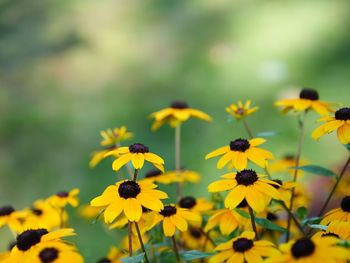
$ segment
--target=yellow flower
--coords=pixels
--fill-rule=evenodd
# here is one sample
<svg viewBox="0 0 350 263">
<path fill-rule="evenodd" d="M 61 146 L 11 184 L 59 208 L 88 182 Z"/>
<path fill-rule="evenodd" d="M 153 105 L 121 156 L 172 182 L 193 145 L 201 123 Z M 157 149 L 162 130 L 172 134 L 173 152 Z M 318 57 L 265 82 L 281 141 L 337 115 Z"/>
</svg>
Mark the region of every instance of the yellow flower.
<svg viewBox="0 0 350 263">
<path fill-rule="evenodd" d="M 294 175 L 295 169 L 291 169 L 291 167 L 295 167 L 296 165 L 296 159 L 294 155 L 289 154 L 284 156 L 280 159 L 271 163 L 268 168 L 269 172 L 273 174 L 276 173 L 285 172 L 283 171 L 290 173 L 288 174 Z M 299 166 L 302 166 L 307 164 L 308 162 L 304 160 L 301 159 L 299 162 Z M 298 176 L 301 176 L 303 173 L 303 171 L 299 170 L 298 172 Z"/>
<path fill-rule="evenodd" d="M 230 106 L 226 107 L 226 112 L 230 114 L 237 119 L 241 119 L 253 113 L 259 109 L 257 106 L 251 108 L 251 100 L 247 100 L 244 104 L 239 100 L 237 104 L 231 104 Z"/>
<path fill-rule="evenodd" d="M 297 111 L 297 112 L 309 110 L 309 109 L 313 110 L 322 116 L 324 116 L 334 111 L 330 107 L 331 103 L 327 102 L 320 101 L 318 92 L 313 89 L 305 88 L 303 89 L 302 89 L 299 95 L 299 98 L 293 99 L 284 99 L 276 102 L 275 105 L 278 106 L 283 107 L 283 112 L 285 113 L 290 111 L 291 110 Z"/>
<path fill-rule="evenodd" d="M 337 136 L 340 143 L 345 144 L 349 144 L 350 142 L 350 108 L 342 108 L 338 110 L 335 113 L 334 117 L 330 116 L 319 119 L 319 121 L 324 122 L 326 122 L 319 127 L 314 130 L 312 134 L 312 138 L 316 140 L 318 139 L 325 134 L 333 132 L 335 130 L 337 130 Z"/>
<path fill-rule="evenodd" d="M 331 236 L 345 240 L 350 240 L 350 222 L 344 222 L 336 220 L 331 222 L 330 222 L 328 226 L 326 231 L 321 231 L 317 232 L 314 236 L 316 237 L 320 237 Z"/>
<path fill-rule="evenodd" d="M 185 208 L 192 212 L 197 214 L 201 219 L 199 222 L 193 222 L 193 224 L 195 224 L 199 226 L 201 226 L 202 220 L 202 213 L 210 211 L 213 207 L 213 204 L 205 199 L 203 198 L 199 198 L 197 199 L 191 196 L 185 196 L 179 200 L 178 205 L 181 208 Z"/>
<path fill-rule="evenodd" d="M 346 259 L 350 259 L 350 255 L 349 251 L 345 248 L 337 246 L 339 239 L 329 236 L 321 238 L 314 237 L 310 239 L 308 238 L 302 238 L 295 241 L 291 241 L 285 244 L 280 245 L 280 249 L 282 252 L 282 254 L 272 257 L 265 262 L 272 263 L 300 263 L 323 262 L 346 262 Z"/>
<path fill-rule="evenodd" d="M 123 212 L 129 221 L 139 221 L 142 214 L 142 206 L 154 211 L 160 212 L 163 207 L 161 200 L 168 197 L 166 193 L 153 189 L 158 187 L 154 184 L 141 181 L 137 182 L 129 180 L 125 180 L 116 183 L 115 185 L 111 185 L 106 188 L 102 195 L 95 198 L 91 202 L 91 206 L 105 207 L 104 218 L 106 223 L 112 223 L 115 218 Z"/>
<path fill-rule="evenodd" d="M 213 119 L 209 115 L 199 110 L 195 109 L 189 107 L 186 102 L 182 101 L 174 101 L 169 107 L 153 113 L 150 115 L 155 121 L 152 126 L 152 130 L 154 131 L 161 127 L 163 124 L 168 123 L 173 128 L 186 121 L 191 117 L 192 117 L 207 121 L 211 121 Z"/>
<path fill-rule="evenodd" d="M 148 147 L 140 143 L 136 143 L 126 147 L 120 147 L 115 150 L 109 152 L 107 155 L 118 155 L 119 157 L 113 162 L 112 166 L 113 170 L 118 171 L 119 169 L 130 161 L 131 161 L 134 168 L 138 170 L 142 168 L 145 160 L 152 164 L 158 169 L 164 172 L 164 166 L 163 168 L 164 160 L 156 154 L 150 152 Z"/>
<path fill-rule="evenodd" d="M 258 241 L 254 241 L 255 233 L 250 231 L 245 231 L 239 236 L 219 245 L 214 249 L 220 252 L 209 259 L 209 263 L 218 263 L 222 262 L 235 263 L 245 263 L 243 262 L 252 263 L 256 263 L 263 262 L 263 257 L 269 257 L 280 254 L 279 252 L 273 243 L 264 240 Z"/>
<path fill-rule="evenodd" d="M 199 228 L 194 227 L 190 227 L 187 231 L 183 232 L 182 233 L 182 239 L 186 248 L 192 249 L 195 250 L 203 250 L 204 247 L 204 251 L 212 251 L 214 247 L 213 246 L 208 240 L 205 233 Z"/>
<path fill-rule="evenodd" d="M 303 185 L 303 184 L 296 182 L 283 182 L 279 179 L 275 179 L 271 181 L 273 181 L 278 184 L 272 185 L 272 186 L 277 189 L 281 196 L 281 200 L 288 206 L 289 206 L 292 193 L 291 194 L 291 189 L 294 188 L 294 194 L 293 207 L 296 209 L 300 207 L 308 207 L 308 206 L 310 199 L 307 193 L 307 191 Z"/>
<path fill-rule="evenodd" d="M 255 138 L 250 140 L 242 139 L 238 139 L 231 141 L 229 146 L 225 146 L 218 149 L 206 155 L 205 160 L 216 156 L 223 155 L 219 160 L 217 164 L 217 168 L 221 169 L 231 161 L 233 167 L 240 171 L 247 168 L 248 159 L 249 160 L 261 167 L 266 167 L 267 163 L 267 159 L 273 159 L 273 154 L 270 152 L 260 148 L 256 147 L 266 142 L 266 140 L 261 138 Z"/>
<path fill-rule="evenodd" d="M 324 218 L 322 219 L 321 224 L 327 225 L 331 222 L 336 220 L 350 222 L 350 196 L 347 196 L 343 198 L 341 202 L 340 208 L 336 208 L 331 210 L 325 214 Z"/>
<path fill-rule="evenodd" d="M 66 206 L 67 206 L 67 204 L 71 205 L 73 207 L 77 207 L 79 203 L 78 197 L 77 197 L 80 192 L 81 191 L 77 188 L 75 188 L 68 192 L 67 191 L 63 191 L 59 192 L 52 196 L 48 198 L 48 201 L 53 207 L 62 208 Z"/>
<path fill-rule="evenodd" d="M 145 175 L 145 177 L 141 180 L 144 181 L 145 181 L 153 183 L 155 182 L 163 184 L 169 184 L 173 183 L 178 182 L 181 180 L 177 178 L 176 174 L 168 172 L 167 173 L 163 173 L 161 170 L 157 169 L 155 169 L 148 171 Z"/>
<path fill-rule="evenodd" d="M 200 181 L 200 176 L 197 172 L 189 170 L 183 169 L 182 168 L 179 172 L 177 171 L 169 171 L 163 174 L 172 178 L 176 178 L 177 182 L 185 182 L 196 183 Z"/>
<path fill-rule="evenodd" d="M 116 247 L 111 247 L 108 253 L 107 257 L 103 258 L 101 258 L 98 262 L 104 263 L 102 262 L 109 263 L 122 263 L 122 262 L 121 258 L 125 258 L 129 256 L 123 251 Z"/>
<path fill-rule="evenodd" d="M 24 211 L 17 211 L 11 206 L 2 206 L 4 207 L 0 207 L 0 228 L 6 225 L 12 230 L 17 233 L 21 231 L 22 231 L 24 221 L 28 214 Z"/>
<path fill-rule="evenodd" d="M 44 263 L 48 262 L 53 263 L 65 263 L 70 262 L 79 263 L 83 263 L 84 261 L 81 255 L 77 251 L 75 247 L 62 242 L 52 241 L 41 243 L 36 246 L 35 252 L 30 254 L 22 263 Z"/>
<path fill-rule="evenodd" d="M 198 214 L 192 212 L 187 209 L 182 208 L 178 208 L 173 205 L 166 205 L 157 215 L 156 223 L 157 222 L 158 223 L 162 222 L 163 232 L 165 236 L 174 236 L 176 229 L 178 229 L 182 232 L 187 230 L 188 229 L 188 225 L 187 221 L 195 221 L 199 222 L 201 219 L 199 215 L 198 217 Z"/>
<path fill-rule="evenodd" d="M 225 207 L 232 209 L 237 207 L 241 203 L 244 198 L 252 209 L 257 212 L 262 212 L 265 208 L 272 198 L 279 200 L 281 198 L 280 193 L 271 185 L 278 185 L 276 182 L 262 178 L 262 175 L 258 175 L 254 170 L 243 170 L 236 173 L 229 173 L 222 176 L 225 180 L 221 180 L 211 183 L 208 187 L 208 192 L 220 192 L 228 190 L 231 190 L 227 196 L 225 200 Z"/>
</svg>

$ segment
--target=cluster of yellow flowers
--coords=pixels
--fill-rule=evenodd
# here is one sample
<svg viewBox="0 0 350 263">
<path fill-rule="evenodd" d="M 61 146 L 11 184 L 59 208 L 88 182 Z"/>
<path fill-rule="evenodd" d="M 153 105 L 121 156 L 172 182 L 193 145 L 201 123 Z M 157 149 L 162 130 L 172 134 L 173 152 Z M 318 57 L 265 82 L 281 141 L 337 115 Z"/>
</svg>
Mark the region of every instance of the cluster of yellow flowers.
<svg viewBox="0 0 350 263">
<path fill-rule="evenodd" d="M 204 159 L 218 158 L 217 169 L 228 169 L 220 178 L 209 184 L 208 191 L 211 195 L 211 199 L 190 195 L 183 195 L 183 188 L 188 183 L 197 184 L 201 178 L 197 172 L 185 169 L 181 166 L 181 129 L 183 124 L 192 117 L 210 122 L 212 118 L 202 111 L 191 108 L 183 101 L 175 101 L 167 108 L 153 113 L 149 116 L 154 120 L 152 131 L 167 123 L 174 129 L 175 147 L 174 171 L 165 171 L 164 160 L 143 143 L 133 143 L 128 146 L 122 144 L 135 136 L 124 127 L 101 131 L 101 150 L 93 153 L 89 166 L 94 167 L 108 157 L 113 157 L 112 168 L 122 180 L 105 188 L 102 194 L 92 199 L 89 205 L 80 206 L 79 211 L 81 216 L 92 220 L 104 216 L 100 223 L 111 229 L 127 229 L 127 234 L 121 242 L 112 246 L 106 256 L 101 256 L 99 262 L 208 262 L 213 263 L 226 262 L 230 263 L 289 262 L 307 263 L 312 262 L 345 262 L 350 259 L 350 198 L 349 191 L 350 179 L 343 175 L 349 174 L 350 157 L 337 176 L 326 168 L 310 165 L 302 157 L 305 117 L 312 110 L 321 115 L 319 122 L 325 122 L 312 133 L 312 138 L 317 139 L 336 130 L 339 141 L 350 149 L 350 108 L 333 109 L 334 104 L 320 100 L 316 90 L 306 88 L 301 90 L 299 98 L 277 101 L 276 105 L 285 113 L 293 111 L 299 119 L 300 136 L 297 153 L 293 155 L 289 154 L 275 161 L 272 152 L 262 148 L 267 139 L 254 136 L 246 119 L 259 109 L 249 101 L 229 105 L 226 110 L 232 117 L 243 124 L 246 134 L 207 154 Z M 84 262 L 74 244 L 61 239 L 74 234 L 74 230 L 65 226 L 69 224 L 66 205 L 78 206 L 78 188 L 68 192 L 60 192 L 44 200 L 38 200 L 29 208 L 17 211 L 11 206 L 0 207 L 0 227 L 7 225 L 16 236 L 16 240 L 7 251 L 0 255 L 0 261 L 10 263 L 28 262 L 49 263 Z M 334 176 L 329 194 L 318 215 L 314 217 L 308 215 L 307 209 L 312 199 L 299 179 L 305 171 L 317 174 L 327 173 Z M 325 213 L 329 203 L 334 196 L 341 197 L 340 206 Z M 166 185 L 165 190 L 175 185 L 176 193 L 170 198 L 166 192 L 158 189 L 158 185 Z M 151 164 L 155 168 L 144 171 L 145 162 Z"/>
</svg>

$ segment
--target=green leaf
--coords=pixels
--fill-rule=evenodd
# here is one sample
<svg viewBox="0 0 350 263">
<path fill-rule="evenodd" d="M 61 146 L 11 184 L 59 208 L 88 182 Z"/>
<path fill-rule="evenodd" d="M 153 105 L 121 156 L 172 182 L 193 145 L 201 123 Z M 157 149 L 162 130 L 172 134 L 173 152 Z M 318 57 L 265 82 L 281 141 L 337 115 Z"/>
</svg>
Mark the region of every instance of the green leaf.
<svg viewBox="0 0 350 263">
<path fill-rule="evenodd" d="M 144 258 L 144 253 L 142 253 L 131 257 L 123 258 L 121 258 L 122 262 L 125 263 L 138 263 L 143 262 Z"/>
<path fill-rule="evenodd" d="M 256 137 L 264 137 L 264 138 L 268 137 L 272 137 L 277 135 L 279 133 L 277 132 L 272 131 L 269 131 L 265 132 L 261 132 L 256 134 Z"/>
<path fill-rule="evenodd" d="M 239 213 L 242 217 L 246 218 L 250 218 L 250 217 L 249 213 L 246 212 L 240 209 L 235 209 L 235 211 Z"/>
<path fill-rule="evenodd" d="M 346 248 L 350 248 L 350 241 L 346 240 L 344 240 L 340 241 L 338 244 L 337 242 L 338 245 Z"/>
<path fill-rule="evenodd" d="M 311 173 L 324 176 L 336 176 L 336 174 L 332 171 L 320 166 L 312 165 L 304 165 L 306 166 L 295 167 L 291 167 L 288 169 L 296 169 Z"/>
<path fill-rule="evenodd" d="M 303 220 L 302 220 L 301 224 L 303 228 L 304 227 L 308 224 L 317 224 L 321 221 L 321 217 L 310 217 L 312 218 L 307 218 Z"/>
<path fill-rule="evenodd" d="M 307 208 L 303 207 L 299 207 L 296 212 L 299 219 L 302 220 L 306 218 L 308 213 L 308 212 Z"/>
<path fill-rule="evenodd" d="M 319 224 L 310 224 L 309 227 L 311 228 L 320 229 L 324 231 L 327 231 L 327 226 Z"/>
<path fill-rule="evenodd" d="M 188 261 L 196 259 L 205 258 L 212 255 L 212 253 L 206 253 L 201 251 L 193 250 L 189 250 L 191 251 L 186 251 L 180 252 L 180 256 L 184 261 Z"/>
<path fill-rule="evenodd" d="M 348 149 L 346 150 L 350 151 L 350 144 L 345 144 L 347 145 L 343 145 Z"/>
</svg>

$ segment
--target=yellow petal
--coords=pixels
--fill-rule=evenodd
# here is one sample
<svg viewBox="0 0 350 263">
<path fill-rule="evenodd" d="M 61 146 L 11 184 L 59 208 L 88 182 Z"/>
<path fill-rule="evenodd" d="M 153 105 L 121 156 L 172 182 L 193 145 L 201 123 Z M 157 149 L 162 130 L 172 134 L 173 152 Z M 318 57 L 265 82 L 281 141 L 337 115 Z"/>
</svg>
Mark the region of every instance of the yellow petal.
<svg viewBox="0 0 350 263">
<path fill-rule="evenodd" d="M 231 160 L 233 156 L 233 152 L 229 151 L 231 152 L 228 152 L 222 156 L 219 160 L 217 164 L 217 169 L 221 169 Z"/>
<path fill-rule="evenodd" d="M 249 144 L 252 146 L 257 146 L 262 144 L 266 142 L 266 140 L 262 138 L 255 138 L 250 140 L 249 139 Z"/>
<path fill-rule="evenodd" d="M 230 147 L 228 146 L 223 146 L 225 147 L 221 147 L 209 153 L 205 156 L 205 159 L 207 159 L 220 155 L 224 154 L 229 151 L 230 151 Z"/>
<path fill-rule="evenodd" d="M 153 153 L 145 153 L 144 156 L 144 158 L 148 161 L 152 163 L 160 164 L 164 164 L 164 160 L 160 157 L 157 155 Z"/>
<path fill-rule="evenodd" d="M 165 236 L 173 236 L 175 233 L 175 229 L 176 231 L 174 224 L 170 221 L 169 217 L 165 217 L 163 221 L 163 231 Z"/>
<path fill-rule="evenodd" d="M 124 201 L 124 212 L 127 218 L 131 221 L 139 221 L 140 217 L 141 219 L 142 212 L 142 208 L 140 203 L 134 198 L 129 198 Z"/>
<path fill-rule="evenodd" d="M 322 124 L 322 125 L 314 130 L 312 134 L 312 138 L 315 140 L 317 140 L 327 132 L 324 129 L 324 125 L 326 124 Z"/>
<path fill-rule="evenodd" d="M 258 191 L 253 188 L 255 187 L 249 186 L 247 187 L 246 198 L 247 202 L 252 209 L 257 212 L 261 212 L 263 211 L 265 207 L 264 196 Z"/>
<path fill-rule="evenodd" d="M 143 167 L 144 161 L 144 155 L 142 153 L 138 153 L 136 154 L 132 154 L 132 156 L 131 160 L 133 165 L 135 169 L 141 169 Z"/>
<path fill-rule="evenodd" d="M 238 204 L 244 199 L 246 195 L 247 187 L 246 187 L 242 185 L 239 185 L 233 189 L 227 196 L 225 200 L 225 207 L 228 208 L 232 209 L 237 207 Z"/>
<path fill-rule="evenodd" d="M 123 166 L 131 160 L 132 155 L 130 154 L 126 154 L 124 155 L 123 155 L 117 159 L 113 162 L 112 167 L 114 171 L 117 171 Z"/>
<path fill-rule="evenodd" d="M 120 199 L 120 201 L 116 203 L 114 203 L 108 206 L 104 212 L 104 218 L 106 223 L 111 223 L 116 217 L 120 215 L 120 214 L 123 210 L 124 206 L 123 207 L 123 203 Z"/>
<path fill-rule="evenodd" d="M 170 217 L 170 221 L 181 231 L 186 231 L 188 226 L 186 220 L 185 220 L 181 217 L 180 216 L 175 214 Z"/>
<path fill-rule="evenodd" d="M 218 192 L 225 191 L 231 189 L 237 185 L 237 181 L 236 180 L 228 179 L 226 180 L 221 180 L 211 183 L 208 187 L 208 191 L 211 192 Z"/>
</svg>

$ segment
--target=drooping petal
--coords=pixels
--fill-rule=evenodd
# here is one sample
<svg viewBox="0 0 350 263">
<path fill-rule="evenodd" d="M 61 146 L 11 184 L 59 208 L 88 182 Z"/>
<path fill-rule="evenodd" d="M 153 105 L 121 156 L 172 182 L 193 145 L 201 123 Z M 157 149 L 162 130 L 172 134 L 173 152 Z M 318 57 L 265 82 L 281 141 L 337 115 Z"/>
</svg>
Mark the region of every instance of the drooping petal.
<svg viewBox="0 0 350 263">
<path fill-rule="evenodd" d="M 123 166 L 131 160 L 132 156 L 132 154 L 125 154 L 123 155 L 114 161 L 112 165 L 112 169 L 115 171 L 117 171 Z"/>
<path fill-rule="evenodd" d="M 143 167 L 144 161 L 144 155 L 142 153 L 138 153 L 136 154 L 132 154 L 132 156 L 131 160 L 133 165 L 135 169 L 141 169 Z"/>
<path fill-rule="evenodd" d="M 237 181 L 232 179 L 228 179 L 224 180 L 220 180 L 212 183 L 208 186 L 208 191 L 211 192 L 218 192 L 225 191 L 231 189 L 237 185 Z"/>
<path fill-rule="evenodd" d="M 157 155 L 153 153 L 145 153 L 144 156 L 145 160 L 146 160 L 152 163 L 159 164 L 164 164 L 164 160 L 160 157 Z"/>
<path fill-rule="evenodd" d="M 175 233 L 176 228 L 175 227 L 173 223 L 172 223 L 168 217 L 165 217 L 163 221 L 163 231 L 165 236 L 173 236 Z"/>
<path fill-rule="evenodd" d="M 233 189 L 227 196 L 225 200 L 225 207 L 232 209 L 234 208 L 245 198 L 247 190 L 247 187 L 246 187 L 242 185 L 239 185 Z"/>
<path fill-rule="evenodd" d="M 123 205 L 123 201 L 122 203 L 120 199 L 120 201 L 116 203 L 112 203 L 112 204 L 108 206 L 104 212 L 104 218 L 106 223 L 112 223 L 115 218 L 120 215 L 120 214 L 123 210 L 124 206 Z"/>
<path fill-rule="evenodd" d="M 213 157 L 224 154 L 229 151 L 230 151 L 230 147 L 228 146 L 223 146 L 225 147 L 221 147 L 207 154 L 205 157 L 206 160 Z"/>
</svg>

